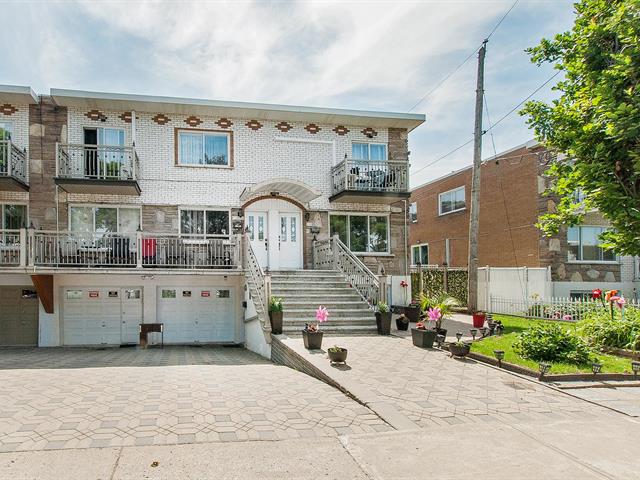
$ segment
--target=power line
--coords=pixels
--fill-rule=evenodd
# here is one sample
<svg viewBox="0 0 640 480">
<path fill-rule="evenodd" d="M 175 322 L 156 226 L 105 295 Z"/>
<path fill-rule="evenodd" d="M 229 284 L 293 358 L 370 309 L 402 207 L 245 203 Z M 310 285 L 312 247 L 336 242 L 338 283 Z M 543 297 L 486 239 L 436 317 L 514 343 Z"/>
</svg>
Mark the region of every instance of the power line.
<svg viewBox="0 0 640 480">
<path fill-rule="evenodd" d="M 448 74 L 444 77 L 431 89 L 418 100 L 412 107 L 407 110 L 411 112 L 427 98 L 437 90 L 476 54 L 483 43 L 481 43 L 457 66 Z M 491 37 L 519 2 L 519 0 L 516 0 L 501 18 L 486 37 L 486 41 Z"/>
</svg>

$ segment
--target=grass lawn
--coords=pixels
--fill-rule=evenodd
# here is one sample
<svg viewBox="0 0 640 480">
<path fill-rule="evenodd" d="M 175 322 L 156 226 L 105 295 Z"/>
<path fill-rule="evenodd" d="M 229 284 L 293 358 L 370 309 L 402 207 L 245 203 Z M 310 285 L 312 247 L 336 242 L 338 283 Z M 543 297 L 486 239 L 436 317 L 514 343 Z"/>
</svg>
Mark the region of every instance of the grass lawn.
<svg viewBox="0 0 640 480">
<path fill-rule="evenodd" d="M 513 346 L 517 339 L 518 333 L 537 323 L 543 323 L 548 321 L 501 315 L 494 315 L 494 320 L 500 320 L 505 327 L 504 334 L 500 336 L 492 336 L 478 342 L 473 342 L 472 351 L 491 357 L 495 357 L 493 350 L 505 350 L 504 361 L 522 366 L 538 371 L 538 362 L 522 358 L 514 352 Z M 602 373 L 631 373 L 631 360 L 607 354 L 598 353 L 594 354 L 602 365 Z M 552 374 L 571 373 L 591 373 L 591 364 L 577 365 L 565 363 L 553 363 L 548 373 Z M 574 323 L 562 322 L 568 328 L 576 328 Z"/>
</svg>

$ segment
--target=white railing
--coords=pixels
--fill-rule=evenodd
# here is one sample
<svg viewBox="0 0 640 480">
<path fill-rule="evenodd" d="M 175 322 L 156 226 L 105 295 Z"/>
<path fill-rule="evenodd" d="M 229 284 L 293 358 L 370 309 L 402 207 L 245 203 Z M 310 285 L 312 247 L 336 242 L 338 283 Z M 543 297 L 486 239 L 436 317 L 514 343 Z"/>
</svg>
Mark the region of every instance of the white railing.
<svg viewBox="0 0 640 480">
<path fill-rule="evenodd" d="M 142 267 L 217 268 L 234 268 L 239 266 L 239 242 L 237 237 L 223 238 L 208 238 L 202 235 L 187 235 L 142 233 L 140 243 L 140 263 Z"/>
<path fill-rule="evenodd" d="M 383 160 L 378 161 L 372 160 L 352 160 L 346 159 L 332 168 L 332 177 L 333 195 L 345 191 L 378 192 L 396 192 L 401 193 L 408 192 L 408 161 L 404 160 L 397 161 Z"/>
<path fill-rule="evenodd" d="M 372 308 L 380 301 L 386 301 L 385 283 L 380 281 L 376 275 L 357 257 L 347 248 L 336 234 L 331 239 L 322 241 L 315 241 L 313 245 L 313 254 L 314 268 L 326 270 L 333 270 L 341 272 L 346 278 L 349 283 Z"/>
<path fill-rule="evenodd" d="M 138 179 L 139 159 L 133 146 L 96 145 L 78 144 L 56 144 L 56 176 L 60 178 L 73 179 L 102 180 L 114 180 L 129 181 Z"/>
<path fill-rule="evenodd" d="M 0 176 L 12 177 L 26 184 L 27 182 L 27 158 L 26 151 L 22 150 L 19 148 L 9 140 L 2 140 L 0 143 Z"/>
<path fill-rule="evenodd" d="M 554 297 L 546 299 L 511 299 L 494 296 L 490 296 L 490 311 L 495 314 L 502 314 L 534 318 L 573 321 L 577 321 L 583 319 L 588 312 L 604 308 L 609 309 L 609 304 L 603 304 L 601 300 L 594 300 L 590 298 L 583 298 L 579 299 Z M 627 299 L 628 306 L 639 307 L 639 303 Z"/>
<path fill-rule="evenodd" d="M 26 255 L 26 235 L 19 230 L 0 230 L 0 266 L 24 266 Z"/>
<path fill-rule="evenodd" d="M 271 287 L 270 276 L 263 271 L 252 248 L 249 237 L 245 234 L 243 238 L 244 247 L 243 266 L 249 287 L 251 295 L 254 299 L 254 303 L 258 317 L 261 321 L 263 330 L 268 330 L 270 325 L 268 317 L 268 310 L 271 293 Z"/>
</svg>

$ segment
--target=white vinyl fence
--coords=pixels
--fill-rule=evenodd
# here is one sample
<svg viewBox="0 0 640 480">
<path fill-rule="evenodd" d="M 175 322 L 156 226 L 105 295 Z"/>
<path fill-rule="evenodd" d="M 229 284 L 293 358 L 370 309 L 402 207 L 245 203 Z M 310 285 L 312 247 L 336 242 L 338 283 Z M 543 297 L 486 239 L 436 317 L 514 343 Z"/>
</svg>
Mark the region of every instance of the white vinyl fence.
<svg viewBox="0 0 640 480">
<path fill-rule="evenodd" d="M 493 309 L 492 297 L 504 299 L 523 304 L 534 298 L 550 298 L 552 294 L 552 284 L 549 268 L 509 267 L 480 267 L 478 274 L 478 310 L 502 313 Z"/>
</svg>

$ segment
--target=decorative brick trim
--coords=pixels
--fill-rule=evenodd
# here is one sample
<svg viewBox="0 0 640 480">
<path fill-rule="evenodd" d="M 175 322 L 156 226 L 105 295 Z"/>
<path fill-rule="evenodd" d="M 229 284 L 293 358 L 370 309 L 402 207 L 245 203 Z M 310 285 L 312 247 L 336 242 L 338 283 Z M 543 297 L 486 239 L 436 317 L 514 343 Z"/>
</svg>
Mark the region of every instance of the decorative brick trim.
<svg viewBox="0 0 640 480">
<path fill-rule="evenodd" d="M 309 124 L 304 127 L 307 132 L 311 134 L 316 134 L 321 131 L 321 128 L 317 125 L 313 123 Z"/>
<path fill-rule="evenodd" d="M 157 113 L 152 119 L 153 121 L 159 125 L 163 126 L 164 125 L 171 121 L 169 117 L 161 113 Z"/>
<path fill-rule="evenodd" d="M 132 121 L 132 112 L 128 111 L 130 112 L 124 112 L 120 115 L 119 116 L 120 119 L 126 123 L 131 123 Z"/>
<path fill-rule="evenodd" d="M 102 112 L 96 109 L 89 111 L 85 113 L 85 117 L 89 118 L 91 120 L 95 121 L 102 120 L 106 120 L 107 118 Z"/>
<path fill-rule="evenodd" d="M 338 125 L 340 126 L 336 126 L 333 130 L 335 133 L 341 136 L 343 136 L 350 132 L 350 130 L 344 126 L 342 125 Z"/>
<path fill-rule="evenodd" d="M 374 137 L 378 135 L 378 132 L 372 128 L 370 127 L 366 127 L 360 132 L 364 135 L 368 137 Z"/>
<path fill-rule="evenodd" d="M 203 123 L 201 119 L 197 117 L 192 115 L 185 119 L 184 122 L 188 125 L 192 127 L 196 127 Z"/>
<path fill-rule="evenodd" d="M 279 123 L 278 123 L 275 127 L 282 132 L 285 133 L 289 131 L 294 127 L 287 122 L 283 121 Z"/>
<path fill-rule="evenodd" d="M 221 128 L 230 128 L 233 124 L 233 122 L 231 120 L 224 117 L 223 117 L 214 122 Z"/>
<path fill-rule="evenodd" d="M 18 111 L 18 109 L 12 105 L 10 104 L 3 104 L 0 108 L 0 113 L 1 111 L 4 115 L 9 116 Z"/>
<path fill-rule="evenodd" d="M 263 125 L 257 120 L 249 120 L 245 125 L 249 128 L 255 131 L 256 131 L 262 128 Z"/>
</svg>

